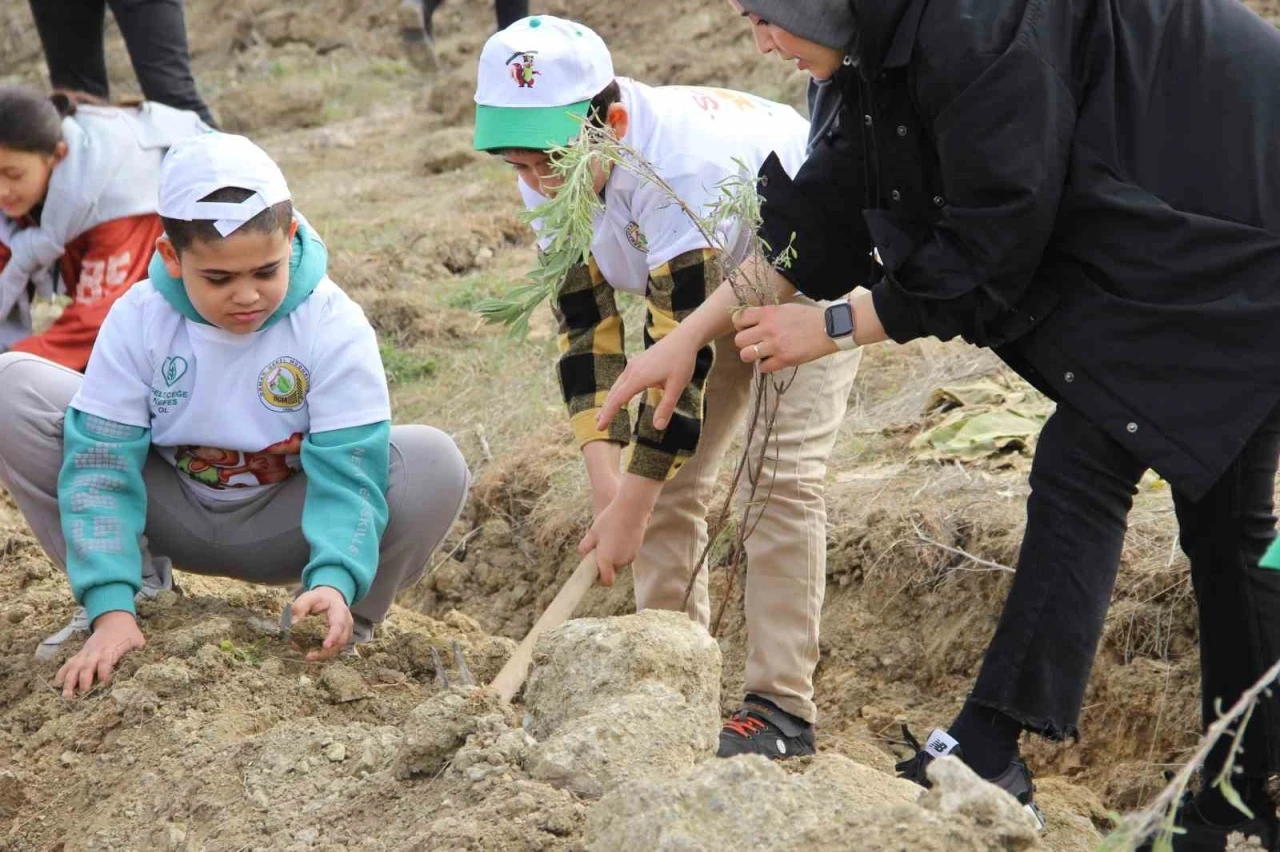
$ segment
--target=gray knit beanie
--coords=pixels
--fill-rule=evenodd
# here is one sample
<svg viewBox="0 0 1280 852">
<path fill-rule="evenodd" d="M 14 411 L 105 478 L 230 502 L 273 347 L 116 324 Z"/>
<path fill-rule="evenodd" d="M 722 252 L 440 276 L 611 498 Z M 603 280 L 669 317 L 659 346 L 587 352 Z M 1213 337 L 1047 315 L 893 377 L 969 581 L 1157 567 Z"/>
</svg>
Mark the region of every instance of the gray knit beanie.
<svg viewBox="0 0 1280 852">
<path fill-rule="evenodd" d="M 743 8 L 795 35 L 824 46 L 843 51 L 848 49 L 855 33 L 855 19 L 851 6 L 851 0 L 739 0 Z"/>
</svg>

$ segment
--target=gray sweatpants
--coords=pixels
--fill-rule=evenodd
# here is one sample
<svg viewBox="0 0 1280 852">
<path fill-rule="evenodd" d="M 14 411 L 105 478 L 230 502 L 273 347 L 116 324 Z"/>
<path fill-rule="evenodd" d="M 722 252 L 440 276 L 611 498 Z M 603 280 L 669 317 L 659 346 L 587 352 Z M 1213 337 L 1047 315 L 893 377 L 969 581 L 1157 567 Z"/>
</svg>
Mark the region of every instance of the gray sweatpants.
<svg viewBox="0 0 1280 852">
<path fill-rule="evenodd" d="M 311 554 L 300 525 L 307 481 L 303 472 L 243 503 L 229 504 L 199 499 L 180 479 L 182 475 L 153 451 L 143 472 L 148 495 L 143 564 L 153 555 L 168 557 L 179 570 L 275 585 L 297 584 Z M 379 569 L 369 591 L 352 609 L 353 614 L 373 623 L 382 622 L 397 592 L 420 579 L 432 554 L 460 512 L 471 479 L 464 458 L 450 437 L 436 428 L 418 425 L 392 426 L 388 493 L 389 521 L 381 541 Z M 83 379 L 82 375 L 41 358 L 23 353 L 0 353 L 0 481 L 9 490 L 48 556 L 65 571 L 66 553 L 57 500 L 57 481 L 63 458 L 62 428 L 65 411 Z"/>
</svg>

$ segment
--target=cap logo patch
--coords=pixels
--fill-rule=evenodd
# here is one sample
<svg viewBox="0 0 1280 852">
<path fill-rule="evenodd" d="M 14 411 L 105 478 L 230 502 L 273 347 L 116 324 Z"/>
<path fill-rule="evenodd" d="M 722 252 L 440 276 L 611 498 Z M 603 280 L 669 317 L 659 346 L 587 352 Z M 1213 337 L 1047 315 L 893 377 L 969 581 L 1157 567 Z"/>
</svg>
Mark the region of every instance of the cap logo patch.
<svg viewBox="0 0 1280 852">
<path fill-rule="evenodd" d="M 541 71 L 535 69 L 534 64 L 537 51 L 518 51 L 510 56 L 506 62 L 511 71 L 512 78 L 519 88 L 534 88 L 536 81 L 536 77 L 541 75 Z"/>
</svg>

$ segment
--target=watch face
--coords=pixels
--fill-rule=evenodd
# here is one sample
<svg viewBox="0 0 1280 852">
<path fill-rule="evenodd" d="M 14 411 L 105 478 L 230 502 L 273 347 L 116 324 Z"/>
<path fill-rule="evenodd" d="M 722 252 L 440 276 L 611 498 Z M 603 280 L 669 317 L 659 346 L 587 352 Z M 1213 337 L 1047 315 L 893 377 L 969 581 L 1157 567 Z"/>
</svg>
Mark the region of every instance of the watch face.
<svg viewBox="0 0 1280 852">
<path fill-rule="evenodd" d="M 826 330 L 829 337 L 834 338 L 846 337 L 854 333 L 854 325 L 851 306 L 846 302 L 842 301 L 828 307 L 825 312 Z"/>
</svg>

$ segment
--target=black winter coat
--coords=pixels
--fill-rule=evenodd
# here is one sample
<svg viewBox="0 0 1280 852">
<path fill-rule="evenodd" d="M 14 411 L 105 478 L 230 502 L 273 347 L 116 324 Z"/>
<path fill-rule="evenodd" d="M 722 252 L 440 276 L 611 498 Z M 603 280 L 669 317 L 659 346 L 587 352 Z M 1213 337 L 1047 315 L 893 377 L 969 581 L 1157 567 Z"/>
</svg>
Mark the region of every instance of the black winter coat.
<svg viewBox="0 0 1280 852">
<path fill-rule="evenodd" d="M 1215 482 L 1280 398 L 1280 33 L 1236 0 L 850 0 L 858 19 L 859 38 L 836 81 L 845 95 L 840 121 L 816 146 L 793 182 L 773 159 L 762 169 L 766 239 L 777 248 L 795 238 L 796 260 L 786 274 L 803 293 L 830 299 L 866 282 L 888 335 L 899 342 L 930 335 L 993 347 L 1011 366 L 1051 396 L 1073 406 L 1194 500 Z M 884 266 L 869 260 L 874 244 Z"/>
</svg>

